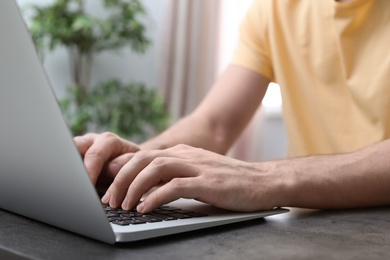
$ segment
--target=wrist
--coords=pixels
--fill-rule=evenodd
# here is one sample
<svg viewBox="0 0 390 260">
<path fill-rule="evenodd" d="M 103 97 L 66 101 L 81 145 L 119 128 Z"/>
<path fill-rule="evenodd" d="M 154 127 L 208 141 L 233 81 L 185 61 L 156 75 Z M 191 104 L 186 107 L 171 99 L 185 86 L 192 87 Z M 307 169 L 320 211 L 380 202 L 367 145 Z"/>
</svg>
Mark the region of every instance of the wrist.
<svg viewBox="0 0 390 260">
<path fill-rule="evenodd" d="M 283 160 L 273 161 L 256 163 L 257 174 L 258 178 L 258 186 L 255 192 L 259 205 L 265 209 L 269 209 L 277 207 L 286 207 L 292 205 L 295 192 L 297 189 L 297 182 L 295 176 L 295 171 L 292 167 L 291 161 Z"/>
<path fill-rule="evenodd" d="M 278 207 L 285 207 L 292 206 L 294 202 L 294 198 L 296 198 L 296 195 L 299 190 L 298 186 L 299 182 L 298 178 L 299 172 L 297 163 L 293 162 L 290 160 L 279 160 L 277 161 L 269 162 L 270 166 L 270 175 L 272 175 L 275 189 L 274 188 L 275 206 Z"/>
</svg>

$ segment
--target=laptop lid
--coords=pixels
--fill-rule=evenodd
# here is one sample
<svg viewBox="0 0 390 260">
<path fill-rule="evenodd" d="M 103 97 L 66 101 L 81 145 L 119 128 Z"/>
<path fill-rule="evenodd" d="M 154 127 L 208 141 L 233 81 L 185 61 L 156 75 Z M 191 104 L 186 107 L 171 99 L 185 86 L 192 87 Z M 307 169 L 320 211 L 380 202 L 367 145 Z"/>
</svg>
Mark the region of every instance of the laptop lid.
<svg viewBox="0 0 390 260">
<path fill-rule="evenodd" d="M 86 172 L 81 158 L 71 136 L 39 60 L 35 47 L 24 23 L 17 5 L 13 0 L 0 0 L 0 118 L 0 207 L 13 212 L 33 218 L 40 221 L 103 241 L 111 243 L 115 241 L 114 235 L 105 215 L 98 197 L 92 184 Z"/>
<path fill-rule="evenodd" d="M 165 221 L 141 225 L 130 225 L 124 227 L 109 223 L 96 192 L 83 165 L 82 159 L 74 143 L 38 57 L 33 43 L 14 0 L 0 0 L 0 123 L 0 208 L 10 211 L 86 236 L 108 243 L 132 241 L 182 232 L 252 219 L 289 211 L 282 209 L 251 213 L 239 213 L 222 210 L 197 201 L 180 199 L 168 205 L 207 214 L 205 217 L 190 219 L 180 219 L 176 221 Z"/>
</svg>

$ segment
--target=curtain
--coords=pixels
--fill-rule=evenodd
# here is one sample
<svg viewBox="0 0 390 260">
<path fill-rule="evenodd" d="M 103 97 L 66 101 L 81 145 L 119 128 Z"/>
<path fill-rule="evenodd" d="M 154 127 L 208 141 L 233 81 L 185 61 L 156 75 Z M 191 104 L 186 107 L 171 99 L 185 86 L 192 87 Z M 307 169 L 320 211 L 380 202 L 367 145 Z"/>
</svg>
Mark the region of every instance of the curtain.
<svg viewBox="0 0 390 260">
<path fill-rule="evenodd" d="M 165 25 L 165 29 L 159 68 L 159 87 L 162 91 L 164 96 L 165 102 L 172 116 L 173 122 L 191 112 L 199 103 L 206 94 L 216 79 L 218 67 L 219 22 L 220 8 L 220 4 L 221 0 L 171 0 L 166 2 Z"/>
</svg>

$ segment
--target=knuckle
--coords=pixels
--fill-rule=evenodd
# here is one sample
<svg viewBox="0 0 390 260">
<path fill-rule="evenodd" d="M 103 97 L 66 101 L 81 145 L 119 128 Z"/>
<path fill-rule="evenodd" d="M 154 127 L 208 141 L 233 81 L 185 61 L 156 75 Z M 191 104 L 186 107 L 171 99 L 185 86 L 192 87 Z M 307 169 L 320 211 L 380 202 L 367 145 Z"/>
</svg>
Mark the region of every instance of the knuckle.
<svg viewBox="0 0 390 260">
<path fill-rule="evenodd" d="M 90 148 L 86 153 L 84 157 L 90 159 L 99 159 L 103 157 L 103 152 L 100 150 L 92 148 Z"/>
<path fill-rule="evenodd" d="M 133 158 L 133 160 L 137 161 L 141 161 L 146 158 L 150 156 L 150 151 L 141 150 L 137 152 L 136 152 Z"/>
<path fill-rule="evenodd" d="M 92 139 L 96 137 L 98 135 L 95 133 L 87 133 L 78 137 L 84 138 L 88 138 L 86 139 L 91 138 L 92 138 Z"/>
<path fill-rule="evenodd" d="M 188 154 L 194 154 L 201 153 L 205 151 L 203 148 L 194 147 L 186 144 L 180 144 L 173 146 L 171 149 L 176 152 L 184 152 Z"/>
<path fill-rule="evenodd" d="M 104 132 L 100 134 L 100 137 L 104 139 L 109 139 L 118 137 L 117 136 L 117 135 L 111 132 Z"/>
<path fill-rule="evenodd" d="M 178 193 L 182 192 L 185 188 L 185 181 L 182 180 L 184 179 L 179 178 L 175 178 L 171 180 L 170 183 L 172 190 Z"/>
<path fill-rule="evenodd" d="M 158 157 L 154 159 L 153 159 L 150 164 L 150 166 L 154 168 L 161 167 L 165 165 L 167 161 L 167 158 L 162 157 Z"/>
<path fill-rule="evenodd" d="M 178 144 L 174 146 L 173 149 L 180 150 L 184 150 L 189 148 L 191 146 L 189 146 L 185 144 Z"/>
</svg>

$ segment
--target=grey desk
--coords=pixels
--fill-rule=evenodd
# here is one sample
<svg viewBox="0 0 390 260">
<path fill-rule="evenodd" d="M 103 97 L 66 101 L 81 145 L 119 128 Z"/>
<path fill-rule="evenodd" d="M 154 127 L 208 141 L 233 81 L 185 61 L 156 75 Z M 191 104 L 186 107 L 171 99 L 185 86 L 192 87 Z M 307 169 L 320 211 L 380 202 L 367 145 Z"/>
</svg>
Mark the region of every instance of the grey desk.
<svg viewBox="0 0 390 260">
<path fill-rule="evenodd" d="M 0 259 L 22 259 L 26 258 L 47 259 L 151 259 L 255 259 L 390 259 L 390 207 L 383 208 L 352 210 L 321 211 L 294 209 L 286 214 L 248 222 L 219 227 L 140 242 L 112 245 L 108 245 L 61 230 L 0 210 Z"/>
</svg>

